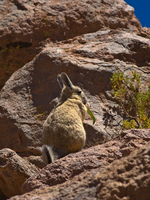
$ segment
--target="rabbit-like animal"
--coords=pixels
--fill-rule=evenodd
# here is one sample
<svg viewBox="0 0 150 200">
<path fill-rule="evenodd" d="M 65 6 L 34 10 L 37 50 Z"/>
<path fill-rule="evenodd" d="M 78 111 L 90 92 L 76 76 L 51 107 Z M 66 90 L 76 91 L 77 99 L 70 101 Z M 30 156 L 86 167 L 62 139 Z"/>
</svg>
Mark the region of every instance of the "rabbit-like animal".
<svg viewBox="0 0 150 200">
<path fill-rule="evenodd" d="M 81 88 L 73 85 L 67 74 L 63 72 L 57 76 L 57 80 L 59 84 L 62 89 L 59 103 L 56 106 L 51 112 L 44 123 L 43 128 L 42 143 L 43 141 L 42 153 L 43 159 L 46 164 L 50 163 L 70 153 L 80 151 L 84 147 L 86 139 L 86 133 L 83 126 L 83 121 L 85 117 L 85 114 L 87 110 L 86 106 L 87 104 L 87 99 L 84 93 Z"/>
</svg>

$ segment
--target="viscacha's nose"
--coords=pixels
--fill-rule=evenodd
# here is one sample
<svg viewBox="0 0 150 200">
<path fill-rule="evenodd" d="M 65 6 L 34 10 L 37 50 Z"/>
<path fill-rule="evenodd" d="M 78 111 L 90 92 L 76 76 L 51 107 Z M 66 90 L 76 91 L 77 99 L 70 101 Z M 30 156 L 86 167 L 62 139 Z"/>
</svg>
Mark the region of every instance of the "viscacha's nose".
<svg viewBox="0 0 150 200">
<path fill-rule="evenodd" d="M 86 97 L 84 97 L 83 96 L 82 101 L 84 105 L 88 102 L 87 101 Z"/>
</svg>

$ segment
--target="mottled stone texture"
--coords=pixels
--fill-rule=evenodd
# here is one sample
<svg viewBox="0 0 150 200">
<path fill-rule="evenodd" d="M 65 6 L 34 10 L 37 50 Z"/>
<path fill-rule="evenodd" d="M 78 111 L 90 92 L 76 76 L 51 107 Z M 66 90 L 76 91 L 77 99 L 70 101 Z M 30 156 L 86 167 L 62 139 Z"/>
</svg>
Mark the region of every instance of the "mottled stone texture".
<svg viewBox="0 0 150 200">
<path fill-rule="evenodd" d="M 22 158 L 13 151 L 10 149 L 7 148 L 0 150 L 0 196 L 1 198 L 1 193 L 6 196 L 9 197 L 13 196 L 17 194 L 21 194 L 21 191 L 22 185 L 26 179 L 38 172 L 38 168 L 34 165 L 28 162 Z"/>
<path fill-rule="evenodd" d="M 11 0 L 13 1 L 2 0 L 0 3 L 0 88 L 4 85 L 5 81 L 9 78 L 12 73 L 29 61 L 40 51 L 40 47 L 46 42 L 46 39 L 50 39 L 52 41 L 58 41 L 70 38 L 85 33 L 94 32 L 100 29 L 105 27 L 113 29 L 120 28 L 124 28 L 131 29 L 135 31 L 140 32 L 138 30 L 141 26 L 139 22 L 134 15 L 134 9 L 121 0 L 114 1 L 88 0 L 76 0 L 72 1 L 64 0 L 58 0 L 56 1 L 52 0 L 46 1 L 48 0 Z"/>
<path fill-rule="evenodd" d="M 36 147 L 41 145 L 42 124 L 56 103 L 61 91 L 57 82 L 57 74 L 63 71 L 67 73 L 74 84 L 80 86 L 84 91 L 91 105 L 91 109 L 96 117 L 96 124 L 92 125 L 92 121 L 87 115 L 85 122 L 85 129 L 87 133 L 87 139 L 86 148 L 101 143 L 110 139 L 116 135 L 121 131 L 122 112 L 119 111 L 118 105 L 114 99 L 111 90 L 110 79 L 113 73 L 119 69 L 123 71 L 127 74 L 131 74 L 131 71 L 135 70 L 140 73 L 142 73 L 142 78 L 143 82 L 148 83 L 149 79 L 150 49 L 150 40 L 137 35 L 131 32 L 109 30 L 101 31 L 83 35 L 63 42 L 53 43 L 49 43 L 32 61 L 28 63 L 22 68 L 15 72 L 7 82 L 1 91 L 0 106 L 0 122 L 1 130 L 0 134 L 3 138 L 3 143 L 0 143 L 0 148 L 4 148 L 8 147 L 14 150 L 22 156 L 39 155 L 38 149 Z"/>
<path fill-rule="evenodd" d="M 150 191 L 148 166 L 150 130 L 136 130 L 122 131 L 122 124 L 123 114 L 120 109 L 112 94 L 110 79 L 113 73 L 120 70 L 129 75 L 134 70 L 141 75 L 143 89 L 145 89 L 150 81 L 150 29 L 141 27 L 140 23 L 134 14 L 134 9 L 122 0 L 53 0 L 1 0 L 0 5 L 0 86 L 1 90 L 0 95 L 0 184 L 0 199 L 5 199 L 14 195 L 29 192 L 21 196 L 17 196 L 12 199 L 84 199 L 124 199 L 138 199 L 143 200 L 147 199 Z M 67 73 L 74 84 L 82 88 L 88 98 L 92 111 L 96 118 L 96 125 L 92 124 L 91 118 L 87 115 L 84 124 L 87 135 L 86 145 L 84 150 L 75 154 L 71 154 L 45 167 L 40 154 L 42 127 L 44 121 L 57 102 L 61 91 L 56 79 L 57 75 L 63 71 Z"/>
<path fill-rule="evenodd" d="M 88 199 L 117 200 L 140 200 L 149 199 L 150 193 L 150 148 L 149 144 L 150 140 L 150 130 L 133 130 L 122 132 L 120 136 L 114 140 L 111 141 L 104 144 L 93 147 L 75 154 L 71 154 L 62 159 L 58 160 L 54 163 L 48 165 L 38 173 L 27 180 L 23 185 L 23 191 L 24 195 L 12 197 L 11 200 L 17 200 L 37 198 L 41 200 L 48 199 Z"/>
</svg>

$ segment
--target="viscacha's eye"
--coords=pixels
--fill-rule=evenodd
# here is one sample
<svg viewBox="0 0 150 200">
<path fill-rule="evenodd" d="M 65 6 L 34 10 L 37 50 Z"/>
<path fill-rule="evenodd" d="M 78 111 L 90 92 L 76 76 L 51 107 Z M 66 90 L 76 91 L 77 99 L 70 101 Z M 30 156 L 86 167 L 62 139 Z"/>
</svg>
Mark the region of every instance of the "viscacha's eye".
<svg viewBox="0 0 150 200">
<path fill-rule="evenodd" d="M 77 91 L 77 94 L 80 95 L 81 95 L 81 90 Z"/>
</svg>

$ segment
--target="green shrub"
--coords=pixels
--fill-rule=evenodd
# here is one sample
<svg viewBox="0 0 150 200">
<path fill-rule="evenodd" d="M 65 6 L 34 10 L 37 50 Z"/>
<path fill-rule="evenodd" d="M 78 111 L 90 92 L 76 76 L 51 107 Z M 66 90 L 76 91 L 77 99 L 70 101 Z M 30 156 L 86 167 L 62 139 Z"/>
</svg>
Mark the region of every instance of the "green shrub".
<svg viewBox="0 0 150 200">
<path fill-rule="evenodd" d="M 125 120 L 123 122 L 123 126 L 125 129 L 136 128 L 150 128 L 150 85 L 149 85 L 147 90 L 143 91 L 141 88 L 141 75 L 136 73 L 136 71 L 132 71 L 132 76 L 130 77 L 122 72 L 118 71 L 117 73 L 114 73 L 111 79 L 112 87 L 114 92 L 113 93 L 115 98 L 119 103 L 124 112 L 125 116 Z"/>
</svg>

